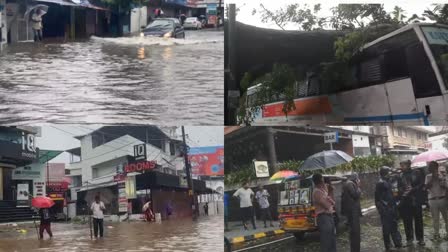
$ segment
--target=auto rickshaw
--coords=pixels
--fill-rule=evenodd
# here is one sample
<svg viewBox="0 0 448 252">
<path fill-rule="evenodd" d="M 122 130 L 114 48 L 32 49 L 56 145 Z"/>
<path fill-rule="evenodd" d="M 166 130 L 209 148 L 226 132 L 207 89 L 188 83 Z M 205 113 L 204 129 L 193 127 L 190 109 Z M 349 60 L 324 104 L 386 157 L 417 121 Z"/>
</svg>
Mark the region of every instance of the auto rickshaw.
<svg viewBox="0 0 448 252">
<path fill-rule="evenodd" d="M 312 232 L 317 231 L 317 220 L 312 200 L 312 194 L 314 186 L 311 177 L 306 178 L 290 180 L 284 182 L 284 190 L 279 192 L 279 198 L 278 209 L 280 225 L 282 229 L 293 234 L 298 239 L 302 239 L 307 232 Z M 323 175 L 325 181 L 329 182 L 334 188 L 334 196 L 336 204 L 336 217 L 340 220 L 335 223 L 341 223 L 341 198 L 343 181 L 348 180 L 345 177 L 332 175 Z"/>
</svg>

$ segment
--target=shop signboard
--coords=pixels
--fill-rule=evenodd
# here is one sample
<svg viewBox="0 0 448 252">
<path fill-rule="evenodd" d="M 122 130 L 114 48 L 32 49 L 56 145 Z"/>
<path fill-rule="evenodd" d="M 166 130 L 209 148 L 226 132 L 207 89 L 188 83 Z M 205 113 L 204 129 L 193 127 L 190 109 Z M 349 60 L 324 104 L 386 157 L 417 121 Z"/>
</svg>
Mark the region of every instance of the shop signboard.
<svg viewBox="0 0 448 252">
<path fill-rule="evenodd" d="M 324 143 L 337 143 L 339 140 L 339 136 L 338 132 L 327 132 L 329 133 L 324 133 Z"/>
<path fill-rule="evenodd" d="M 68 184 L 64 182 L 49 182 L 48 184 L 47 182 L 46 190 L 48 197 L 54 200 L 64 200 L 64 194 L 68 189 Z"/>
<path fill-rule="evenodd" d="M 119 212 L 127 212 L 127 203 L 126 190 L 125 183 L 119 183 L 118 186 L 118 200 Z"/>
<path fill-rule="evenodd" d="M 126 173 L 139 172 L 143 172 L 152 170 L 156 168 L 157 166 L 157 162 L 155 161 L 149 161 L 143 160 L 141 161 L 135 162 L 125 165 L 124 172 Z"/>
<path fill-rule="evenodd" d="M 45 187 L 45 183 L 43 182 L 34 182 L 34 196 L 45 196 L 45 190 L 44 192 Z"/>
<path fill-rule="evenodd" d="M 217 5 L 215 4 L 207 4 L 207 14 L 210 15 L 217 15 Z"/>
<path fill-rule="evenodd" d="M 266 161 L 254 161 L 254 165 L 256 173 L 257 178 L 269 177 L 270 176 L 269 171 L 268 162 Z"/>
<path fill-rule="evenodd" d="M 204 176 L 224 176 L 224 150 L 223 146 L 214 146 L 212 147 L 204 147 L 190 148 L 189 153 L 189 158 L 193 175 Z"/>
<path fill-rule="evenodd" d="M 136 161 L 145 160 L 147 159 L 146 144 L 139 144 L 134 146 L 134 157 Z"/>
<path fill-rule="evenodd" d="M 22 149 L 21 156 L 25 158 L 36 159 L 37 157 L 37 153 L 34 134 L 27 134 L 24 132 L 22 132 Z"/>
<path fill-rule="evenodd" d="M 12 178 L 14 180 L 25 180 L 40 179 L 41 177 L 41 170 L 43 169 L 43 165 L 41 164 L 33 164 L 31 165 L 17 168 L 13 171 Z"/>
<path fill-rule="evenodd" d="M 29 205 L 29 184 L 17 184 L 17 207 L 28 207 Z"/>
</svg>

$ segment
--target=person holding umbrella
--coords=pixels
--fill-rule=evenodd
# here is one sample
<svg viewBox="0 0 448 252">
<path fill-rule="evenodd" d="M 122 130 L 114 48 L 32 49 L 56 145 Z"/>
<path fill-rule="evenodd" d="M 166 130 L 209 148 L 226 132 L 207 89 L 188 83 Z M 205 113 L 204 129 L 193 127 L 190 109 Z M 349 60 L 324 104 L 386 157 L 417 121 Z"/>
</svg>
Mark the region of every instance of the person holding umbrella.
<svg viewBox="0 0 448 252">
<path fill-rule="evenodd" d="M 34 34 L 34 40 L 35 42 L 42 41 L 43 38 L 42 33 L 43 26 L 42 23 L 42 17 L 45 13 L 40 9 L 38 8 L 34 13 L 32 16 L 31 20 L 32 22 L 32 27 Z"/>
<path fill-rule="evenodd" d="M 39 239 L 43 239 L 43 234 L 45 230 L 52 239 L 53 235 L 51 229 L 51 217 L 52 219 L 50 208 L 55 204 L 53 200 L 51 198 L 39 196 L 40 197 L 33 197 L 31 203 L 32 206 L 39 209 L 40 220 L 39 233 Z"/>
<path fill-rule="evenodd" d="M 103 227 L 103 222 L 104 216 L 103 211 L 106 209 L 103 202 L 101 200 L 100 202 L 100 197 L 101 196 L 97 195 L 95 197 L 95 201 L 93 202 L 91 206 L 91 210 L 93 213 L 93 217 L 94 235 L 96 239 L 98 236 L 98 228 L 100 233 L 100 238 L 103 237 L 103 232 L 104 228 Z"/>
</svg>

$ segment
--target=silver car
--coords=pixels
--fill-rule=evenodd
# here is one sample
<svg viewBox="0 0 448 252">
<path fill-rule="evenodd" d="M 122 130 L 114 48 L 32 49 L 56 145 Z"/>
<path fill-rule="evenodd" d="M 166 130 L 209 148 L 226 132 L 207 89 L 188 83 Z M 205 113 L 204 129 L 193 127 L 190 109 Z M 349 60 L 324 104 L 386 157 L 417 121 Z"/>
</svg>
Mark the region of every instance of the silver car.
<svg viewBox="0 0 448 252">
<path fill-rule="evenodd" d="M 185 21 L 183 27 L 184 25 L 184 29 L 195 29 L 197 30 L 202 28 L 202 24 L 200 20 L 196 17 L 188 17 Z"/>
</svg>

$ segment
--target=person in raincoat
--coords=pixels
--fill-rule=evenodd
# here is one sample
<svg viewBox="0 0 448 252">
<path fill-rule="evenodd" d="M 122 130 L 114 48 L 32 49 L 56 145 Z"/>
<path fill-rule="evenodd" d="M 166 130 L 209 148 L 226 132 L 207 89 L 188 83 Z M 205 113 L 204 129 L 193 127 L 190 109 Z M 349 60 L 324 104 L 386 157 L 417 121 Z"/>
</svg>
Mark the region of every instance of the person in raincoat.
<svg viewBox="0 0 448 252">
<path fill-rule="evenodd" d="M 361 194 L 359 178 L 355 172 L 343 185 L 341 202 L 342 208 L 342 214 L 346 216 L 348 221 L 348 225 L 350 230 L 349 238 L 350 236 L 350 252 L 360 252 L 360 231 L 360 219 L 361 213 L 360 198 Z"/>
<path fill-rule="evenodd" d="M 43 38 L 42 33 L 43 26 L 42 23 L 42 17 L 44 13 L 43 12 L 41 9 L 37 9 L 33 14 L 31 19 L 32 23 L 32 27 L 34 34 L 34 40 L 35 42 L 42 41 Z"/>
</svg>

